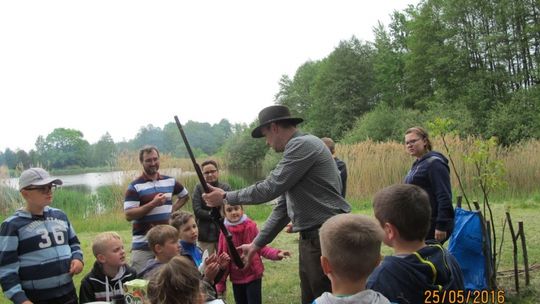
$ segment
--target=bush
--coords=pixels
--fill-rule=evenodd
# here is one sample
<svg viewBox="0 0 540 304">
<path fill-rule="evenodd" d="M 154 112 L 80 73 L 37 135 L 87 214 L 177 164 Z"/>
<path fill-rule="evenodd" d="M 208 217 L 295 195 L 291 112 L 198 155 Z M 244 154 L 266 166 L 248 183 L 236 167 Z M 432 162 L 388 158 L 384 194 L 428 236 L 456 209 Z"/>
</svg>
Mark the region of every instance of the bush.
<svg viewBox="0 0 540 304">
<path fill-rule="evenodd" d="M 400 108 L 392 108 L 384 104 L 380 104 L 372 111 L 363 115 L 356 122 L 353 128 L 344 135 L 341 142 L 352 144 L 370 139 L 376 142 L 381 141 L 392 140 L 401 141 L 405 130 L 415 125 L 419 125 L 423 121 L 422 116 L 419 111 Z"/>
</svg>

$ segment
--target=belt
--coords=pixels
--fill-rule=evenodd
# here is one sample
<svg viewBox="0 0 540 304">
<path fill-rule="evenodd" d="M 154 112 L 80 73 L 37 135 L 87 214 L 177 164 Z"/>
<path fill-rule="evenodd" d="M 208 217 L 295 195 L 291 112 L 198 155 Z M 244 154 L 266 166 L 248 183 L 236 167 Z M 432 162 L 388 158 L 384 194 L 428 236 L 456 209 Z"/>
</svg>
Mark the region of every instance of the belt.
<svg viewBox="0 0 540 304">
<path fill-rule="evenodd" d="M 300 231 L 300 239 L 303 240 L 319 238 L 319 228 L 315 228 L 313 229 L 302 231 Z"/>
</svg>

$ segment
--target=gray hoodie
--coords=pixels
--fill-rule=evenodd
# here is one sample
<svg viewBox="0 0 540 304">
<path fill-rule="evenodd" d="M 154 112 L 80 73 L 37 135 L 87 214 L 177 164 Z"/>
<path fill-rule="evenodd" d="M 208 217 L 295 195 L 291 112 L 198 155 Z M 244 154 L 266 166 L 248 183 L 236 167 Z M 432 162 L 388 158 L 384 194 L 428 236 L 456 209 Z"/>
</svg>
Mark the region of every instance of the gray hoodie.
<svg viewBox="0 0 540 304">
<path fill-rule="evenodd" d="M 379 292 L 374 291 L 370 289 L 367 289 L 360 292 L 350 296 L 341 297 L 335 296 L 331 293 L 325 292 L 312 303 L 314 304 L 369 304 L 390 304 L 389 300 Z"/>
</svg>

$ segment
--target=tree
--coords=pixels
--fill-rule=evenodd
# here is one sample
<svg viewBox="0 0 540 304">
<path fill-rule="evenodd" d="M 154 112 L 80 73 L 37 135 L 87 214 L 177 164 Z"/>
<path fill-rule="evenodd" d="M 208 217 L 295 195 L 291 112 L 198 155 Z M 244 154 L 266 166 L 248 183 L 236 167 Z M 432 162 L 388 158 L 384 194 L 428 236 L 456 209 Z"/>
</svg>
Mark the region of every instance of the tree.
<svg viewBox="0 0 540 304">
<path fill-rule="evenodd" d="M 308 110 L 313 103 L 313 97 L 312 93 L 316 78 L 319 72 L 321 65 L 321 61 L 308 61 L 300 66 L 297 70 L 292 81 L 287 75 L 283 75 L 279 83 L 280 91 L 274 96 L 277 103 L 288 107 L 293 115 L 297 115 L 306 118 Z"/>
<path fill-rule="evenodd" d="M 31 160 L 28 154 L 23 150 L 19 150 L 16 152 L 17 164 L 22 166 L 23 169 L 27 169 L 31 167 Z"/>
<path fill-rule="evenodd" d="M 342 41 L 339 45 L 321 64 L 313 89 L 313 105 L 308 109 L 307 125 L 317 136 L 328 136 L 334 138 L 340 138 L 344 132 L 351 128 L 356 118 L 370 110 L 375 104 L 375 85 L 373 68 L 374 48 L 366 43 L 362 43 L 354 37 L 347 41 Z"/>
<path fill-rule="evenodd" d="M 3 155 L 5 163 L 6 166 L 10 169 L 15 169 L 17 165 L 17 158 L 15 152 L 14 152 L 8 148 L 6 148 Z"/>
<path fill-rule="evenodd" d="M 155 146 L 160 150 L 162 150 L 164 146 L 164 139 L 162 130 L 158 127 L 154 127 L 151 123 L 149 125 L 141 127 L 133 140 L 129 141 L 132 143 L 132 147 L 137 150 L 141 148 L 146 145 L 151 145 Z"/>
<path fill-rule="evenodd" d="M 37 153 L 40 155 L 43 165 L 53 168 L 63 168 L 73 166 L 85 167 L 89 164 L 90 156 L 90 146 L 88 142 L 84 140 L 82 132 L 74 129 L 58 128 L 52 131 L 45 139 L 40 135 L 36 141 Z"/>
<path fill-rule="evenodd" d="M 226 166 L 232 168 L 253 168 L 260 167 L 268 149 L 264 140 L 256 140 L 251 137 L 251 130 L 258 125 L 254 122 L 247 127 L 245 125 L 242 130 L 238 130 L 226 143 L 224 149 L 227 162 Z"/>
<path fill-rule="evenodd" d="M 91 148 L 92 152 L 92 166 L 114 166 L 116 162 L 117 154 L 117 148 L 110 134 L 107 132 L 94 144 L 93 144 Z"/>
</svg>

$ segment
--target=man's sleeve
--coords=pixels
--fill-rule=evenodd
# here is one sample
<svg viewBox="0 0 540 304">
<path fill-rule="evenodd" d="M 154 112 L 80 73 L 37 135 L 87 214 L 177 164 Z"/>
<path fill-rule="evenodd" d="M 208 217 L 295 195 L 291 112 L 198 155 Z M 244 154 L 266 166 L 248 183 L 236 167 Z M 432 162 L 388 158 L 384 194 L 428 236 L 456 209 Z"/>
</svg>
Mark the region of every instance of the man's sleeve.
<svg viewBox="0 0 540 304">
<path fill-rule="evenodd" d="M 181 184 L 177 181 L 175 179 L 175 184 L 173 192 L 173 195 L 177 195 L 178 197 L 182 198 L 188 195 L 189 193 L 187 189 Z"/>
<path fill-rule="evenodd" d="M 288 217 L 285 197 L 283 194 L 278 201 L 277 205 L 275 206 L 260 232 L 259 233 L 254 241 L 255 245 L 261 248 L 270 243 L 285 226 L 290 222 L 290 218 Z"/>
<path fill-rule="evenodd" d="M 276 167 L 265 180 L 245 188 L 237 191 L 227 192 L 227 199 L 229 203 L 233 205 L 238 204 L 259 204 L 271 201 L 287 191 L 299 182 L 316 161 L 317 157 L 312 156 L 318 153 L 317 148 L 309 145 L 306 141 L 297 138 L 293 138 L 288 143 L 282 158 Z"/>
<path fill-rule="evenodd" d="M 127 188 L 124 200 L 124 210 L 128 210 L 128 209 L 140 207 L 140 198 L 138 193 L 132 183 Z"/>
</svg>

